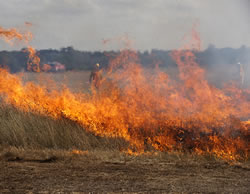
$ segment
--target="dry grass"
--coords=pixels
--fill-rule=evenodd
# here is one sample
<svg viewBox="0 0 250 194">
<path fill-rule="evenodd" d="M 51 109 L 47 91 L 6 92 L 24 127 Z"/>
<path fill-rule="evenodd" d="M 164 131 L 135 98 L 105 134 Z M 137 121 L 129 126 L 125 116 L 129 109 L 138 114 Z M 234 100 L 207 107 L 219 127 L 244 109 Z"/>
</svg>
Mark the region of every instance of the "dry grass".
<svg viewBox="0 0 250 194">
<path fill-rule="evenodd" d="M 13 146 L 22 148 L 43 149 L 76 149 L 87 150 L 100 149 L 117 150 L 121 149 L 127 145 L 124 141 L 120 139 L 116 139 L 104 138 L 98 137 L 86 132 L 82 127 L 71 121 L 65 119 L 55 120 L 51 118 L 46 117 L 31 113 L 22 112 L 12 107 L 4 105 L 0 105 L 0 145 L 5 147 L 8 146 Z"/>
</svg>

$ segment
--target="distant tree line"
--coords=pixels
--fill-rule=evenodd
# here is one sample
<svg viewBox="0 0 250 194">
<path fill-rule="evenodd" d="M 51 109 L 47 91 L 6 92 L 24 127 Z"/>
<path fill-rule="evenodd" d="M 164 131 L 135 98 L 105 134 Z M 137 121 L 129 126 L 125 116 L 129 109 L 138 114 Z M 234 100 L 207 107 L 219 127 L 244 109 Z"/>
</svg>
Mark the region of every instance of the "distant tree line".
<svg viewBox="0 0 250 194">
<path fill-rule="evenodd" d="M 61 63 L 65 65 L 67 70 L 91 70 L 96 63 L 100 63 L 102 67 L 107 67 L 109 62 L 110 58 L 114 57 L 119 54 L 119 51 L 104 51 L 102 52 L 98 51 L 94 52 L 86 51 L 82 51 L 76 50 L 72 47 L 66 47 L 59 50 L 52 49 L 40 50 L 38 51 L 38 55 L 41 60 L 41 64 L 45 64 L 49 62 L 56 61 Z M 232 48 L 217 48 L 211 44 L 208 48 L 203 51 L 195 52 L 195 54 L 197 57 L 197 62 L 202 66 L 207 68 L 222 65 L 231 65 L 235 64 L 239 62 L 244 63 L 250 63 L 250 48 L 245 46 L 236 49 Z M 148 51 L 142 52 L 138 51 L 138 54 L 140 62 L 143 66 L 148 67 L 152 66 L 158 63 L 160 67 L 177 67 L 170 55 L 171 51 L 153 49 L 149 53 Z M 20 51 L 0 51 L 0 65 L 3 66 L 8 67 L 11 73 L 22 71 L 27 69 L 27 61 L 28 55 L 23 49 Z"/>
</svg>

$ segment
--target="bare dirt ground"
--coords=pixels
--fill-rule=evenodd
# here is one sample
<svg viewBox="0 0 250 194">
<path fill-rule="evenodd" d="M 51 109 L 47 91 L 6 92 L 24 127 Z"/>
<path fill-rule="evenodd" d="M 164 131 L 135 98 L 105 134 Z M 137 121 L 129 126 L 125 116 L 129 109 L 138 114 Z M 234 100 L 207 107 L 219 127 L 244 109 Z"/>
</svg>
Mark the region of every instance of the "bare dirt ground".
<svg viewBox="0 0 250 194">
<path fill-rule="evenodd" d="M 250 189 L 250 167 L 249 162 L 229 164 L 226 162 L 212 158 L 173 154 L 168 154 L 158 153 L 157 155 L 141 156 L 129 156 L 121 153 L 115 152 L 98 151 L 94 152 L 84 152 L 80 155 L 67 152 L 55 151 L 56 152 L 35 151 L 2 151 L 0 161 L 0 193 L 45 193 L 98 192 L 131 192 L 170 193 L 249 193 Z"/>
</svg>

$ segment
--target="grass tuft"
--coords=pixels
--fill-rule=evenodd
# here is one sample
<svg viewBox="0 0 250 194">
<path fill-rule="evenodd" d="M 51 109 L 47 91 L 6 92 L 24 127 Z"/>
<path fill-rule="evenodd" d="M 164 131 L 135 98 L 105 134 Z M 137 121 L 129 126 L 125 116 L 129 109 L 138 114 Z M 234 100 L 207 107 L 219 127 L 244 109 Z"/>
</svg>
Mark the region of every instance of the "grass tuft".
<svg viewBox="0 0 250 194">
<path fill-rule="evenodd" d="M 86 150 L 118 150 L 125 149 L 128 145 L 125 141 L 121 139 L 109 138 L 105 138 L 96 136 L 88 132 L 82 127 L 78 125 L 78 124 L 66 119 L 55 120 L 51 118 L 32 113 L 23 112 L 13 107 L 5 105 L 0 105 L 0 146 L 5 147 L 11 146 L 19 148 L 30 149 L 62 149 L 69 150 L 73 149 Z"/>
</svg>

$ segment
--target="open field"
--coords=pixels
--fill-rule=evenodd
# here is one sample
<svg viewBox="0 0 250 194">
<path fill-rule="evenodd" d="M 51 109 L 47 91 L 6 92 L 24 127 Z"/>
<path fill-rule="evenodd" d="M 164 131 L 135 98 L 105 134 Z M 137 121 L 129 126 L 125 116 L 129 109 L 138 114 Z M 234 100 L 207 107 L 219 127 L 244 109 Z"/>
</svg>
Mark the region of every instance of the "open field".
<svg viewBox="0 0 250 194">
<path fill-rule="evenodd" d="M 83 152 L 82 156 L 71 152 L 50 150 L 26 150 L 10 148 L 1 150 L 1 154 L 0 167 L 1 171 L 0 176 L 0 192 L 21 193 L 32 192 L 36 193 L 67 192 L 154 192 L 193 193 L 249 193 L 250 169 L 249 163 L 230 165 L 222 161 L 215 160 L 214 158 L 195 157 L 182 155 L 158 153 L 158 155 L 146 156 L 129 156 L 113 151 L 101 151 Z"/>
<path fill-rule="evenodd" d="M 46 72 L 38 73 L 28 72 L 20 73 L 17 75 L 21 76 L 23 81 L 27 82 L 31 81 L 45 86 L 50 89 L 59 89 L 63 87 L 63 85 L 70 89 L 71 91 L 76 92 L 84 92 L 88 91 L 89 86 L 90 88 L 89 81 L 90 71 L 67 71 L 69 72 L 51 73 L 44 73 Z"/>
<path fill-rule="evenodd" d="M 116 139 L 97 137 L 87 132 L 80 126 L 68 120 L 55 120 L 30 113 L 21 112 L 12 107 L 6 106 L 1 106 L 0 113 L 0 193 L 27 193 L 76 192 L 158 192 L 189 193 L 199 192 L 208 193 L 249 193 L 250 169 L 250 165 L 249 161 L 229 163 L 215 158 L 212 156 L 197 156 L 188 154 L 153 152 L 145 155 L 133 156 L 126 154 L 127 143 L 120 139 Z"/>
</svg>

